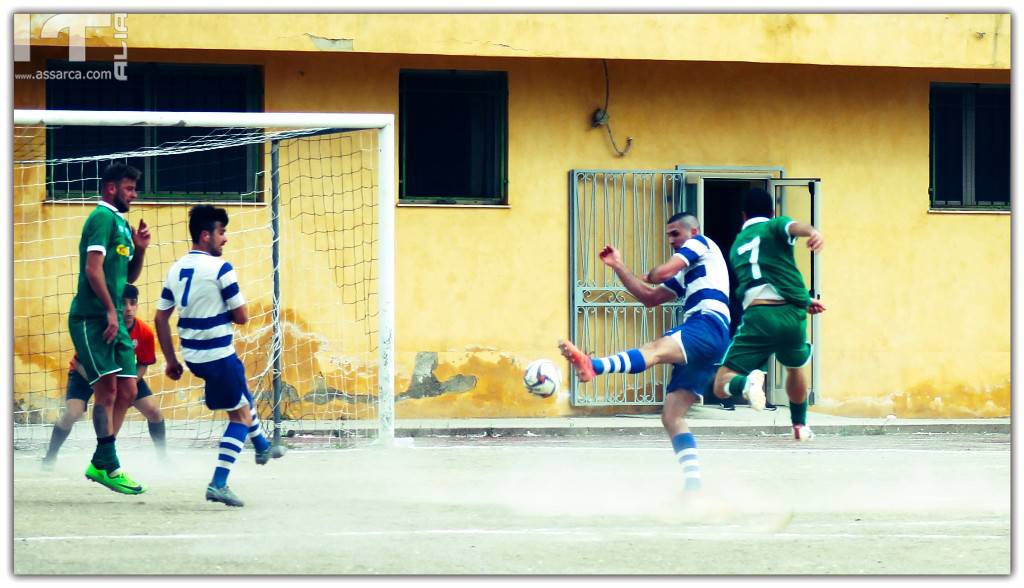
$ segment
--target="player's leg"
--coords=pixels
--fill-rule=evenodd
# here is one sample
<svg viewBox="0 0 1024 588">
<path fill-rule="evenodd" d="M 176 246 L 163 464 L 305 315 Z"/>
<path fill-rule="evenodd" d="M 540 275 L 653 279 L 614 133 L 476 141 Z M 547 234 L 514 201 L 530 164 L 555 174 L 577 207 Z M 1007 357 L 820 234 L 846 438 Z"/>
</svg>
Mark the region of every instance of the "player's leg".
<svg viewBox="0 0 1024 588">
<path fill-rule="evenodd" d="M 166 434 L 165 423 L 160 410 L 147 383 L 141 378 L 137 380 L 138 392 L 133 406 L 147 419 L 148 431 L 160 458 L 166 458 Z"/>
<path fill-rule="evenodd" d="M 696 440 L 689 430 L 684 417 L 690 408 L 701 397 L 688 390 L 679 388 L 673 390 L 666 395 L 662 415 L 662 423 L 671 442 L 677 461 L 683 472 L 685 490 L 690 491 L 700 490 L 702 485 Z"/>
<path fill-rule="evenodd" d="M 127 494 L 139 494 L 145 491 L 145 487 L 131 479 L 120 471 L 120 463 L 116 451 L 113 417 L 117 392 L 117 374 L 122 372 L 123 342 L 119 333 L 113 344 L 107 343 L 102 336 L 107 324 L 105 319 L 83 319 L 72 317 L 69 321 L 69 329 L 80 365 L 84 372 L 86 379 L 92 387 L 94 403 L 92 418 L 97 440 L 97 446 L 85 473 L 86 478 L 101 484 L 114 491 Z M 134 374 L 134 354 L 128 337 L 128 348 L 131 354 L 131 365 Z"/>
<path fill-rule="evenodd" d="M 677 329 L 675 329 L 662 337 L 637 348 L 627 350 L 608 357 L 592 358 L 580 351 L 568 340 L 559 341 L 560 351 L 575 369 L 581 382 L 590 382 L 594 376 L 613 373 L 640 373 L 655 365 L 685 363 L 686 359 L 677 344 L 672 341 L 669 335 Z"/>
<path fill-rule="evenodd" d="M 86 472 L 86 477 L 115 491 L 128 494 L 139 494 L 145 491 L 145 487 L 130 478 L 122 472 L 120 462 L 116 450 L 116 439 L 113 426 L 113 416 L 117 392 L 117 378 L 115 372 L 99 378 L 93 385 L 94 401 L 92 419 L 97 438 L 97 446 Z"/>
<path fill-rule="evenodd" d="M 113 434 L 116 436 L 119 432 L 129 407 L 133 404 L 137 396 L 137 369 L 134 345 L 123 322 L 114 340 L 114 358 L 121 370 L 118 374 L 116 395 L 112 415 Z"/>
<path fill-rule="evenodd" d="M 135 480 L 122 470 L 116 450 L 116 433 L 120 423 L 115 424 L 114 416 L 118 410 L 119 395 L 124 394 L 119 389 L 126 378 L 120 378 L 115 374 L 108 374 L 96 382 L 93 387 L 94 397 L 93 422 L 97 435 L 97 449 L 86 472 L 86 478 L 102 484 L 112 490 L 126 494 L 141 494 L 148 488 Z M 130 392 L 135 393 L 133 384 Z M 106 436 L 101 437 L 104 431 Z M 129 379 L 134 384 L 134 379 Z"/>
<path fill-rule="evenodd" d="M 742 397 L 747 399 L 754 410 L 764 410 L 767 401 L 764 389 L 765 372 L 760 369 L 769 358 L 774 349 L 770 328 L 770 319 L 765 316 L 765 306 L 752 306 L 747 309 L 715 377 L 713 391 L 718 398 Z"/>
<path fill-rule="evenodd" d="M 207 407 L 213 410 L 227 410 L 229 419 L 218 448 L 218 457 L 212 478 L 206 489 L 206 500 L 238 507 L 244 506 L 244 502 L 235 495 L 228 485 L 228 478 L 232 468 L 243 450 L 252 421 L 243 366 L 237 356 L 233 355 L 215 361 L 198 364 L 188 363 L 193 373 L 205 380 L 205 400 Z"/>
<path fill-rule="evenodd" d="M 233 466 L 242 452 L 251 422 L 251 414 L 247 400 L 243 397 L 241 405 L 236 409 L 228 411 L 229 421 L 221 440 L 218 450 L 218 462 L 206 492 L 206 500 L 223 503 L 229 506 L 244 507 L 244 502 L 236 496 L 228 486 L 228 477 Z"/>
<path fill-rule="evenodd" d="M 790 410 L 795 439 L 802 441 L 810 440 L 814 435 L 806 421 L 808 405 L 808 384 L 805 368 L 812 358 L 812 346 L 806 341 L 806 312 L 798 307 L 790 306 L 779 311 L 780 321 L 779 347 L 776 351 L 776 357 L 786 370 L 786 390 L 790 405 Z"/>
<path fill-rule="evenodd" d="M 134 346 L 123 321 L 112 345 L 114 362 L 120 369 L 113 380 L 113 398 L 109 409 L 110 449 L 117 464 L 116 468 L 107 468 L 108 486 L 124 493 L 139 494 L 145 492 L 146 486 L 130 477 L 126 472 L 122 471 L 116 453 L 115 442 L 127 411 L 134 401 L 137 393 L 136 382 L 137 367 Z"/>
<path fill-rule="evenodd" d="M 88 402 L 92 395 L 92 390 L 87 381 L 76 371 L 72 370 L 69 374 L 65 406 L 58 421 L 54 424 L 48 449 L 43 461 L 43 467 L 51 470 L 54 466 L 57 455 L 61 447 L 69 435 L 74 425 L 83 415 Z"/>
<path fill-rule="evenodd" d="M 685 421 L 685 416 L 690 407 L 701 398 L 703 391 L 712 377 L 716 363 L 724 354 L 729 342 L 728 326 L 721 320 L 712 316 L 701 314 L 692 317 L 684 324 L 682 329 L 674 329 L 668 338 L 677 348 L 678 354 L 688 360 L 686 364 L 678 363 L 674 366 L 662 412 L 662 422 L 671 441 L 677 460 L 683 472 L 685 488 L 688 492 L 700 490 L 702 483 L 696 442 Z"/>
<path fill-rule="evenodd" d="M 807 424 L 808 396 L 808 388 L 805 370 L 799 367 L 793 368 L 786 367 L 786 389 L 790 405 L 791 420 L 795 439 L 801 441 L 806 441 L 814 438 L 814 433 Z"/>
<path fill-rule="evenodd" d="M 271 458 L 276 459 L 283 457 L 286 450 L 283 445 L 272 446 L 270 442 L 264 434 L 251 393 L 247 391 L 246 396 L 249 403 L 251 418 L 251 423 L 249 427 L 248 437 L 253 444 L 255 451 L 255 461 L 257 465 L 265 465 Z"/>
<path fill-rule="evenodd" d="M 123 424 L 128 408 L 133 405 L 137 395 L 137 377 L 133 376 L 121 376 L 119 375 L 116 380 L 116 393 L 111 422 L 112 421 L 113 432 L 115 436 L 118 434 Z"/>
</svg>

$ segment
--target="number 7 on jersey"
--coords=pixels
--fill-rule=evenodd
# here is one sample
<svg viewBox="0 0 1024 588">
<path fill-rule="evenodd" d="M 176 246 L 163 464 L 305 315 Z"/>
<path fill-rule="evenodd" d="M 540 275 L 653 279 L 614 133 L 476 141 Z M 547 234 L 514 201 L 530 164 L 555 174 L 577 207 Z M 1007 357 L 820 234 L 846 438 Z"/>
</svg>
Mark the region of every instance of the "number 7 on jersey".
<svg viewBox="0 0 1024 588">
<path fill-rule="evenodd" d="M 193 275 L 195 271 L 194 268 L 181 268 L 179 276 L 179 280 L 186 280 L 186 282 L 182 297 L 181 306 L 183 307 L 187 306 L 189 293 Z"/>
<path fill-rule="evenodd" d="M 743 254 L 749 251 L 751 252 L 750 259 L 750 263 L 752 267 L 752 275 L 753 279 L 757 279 L 761 278 L 761 271 L 758 262 L 759 245 L 761 239 L 760 237 L 756 237 L 749 242 L 737 248 L 738 253 Z"/>
</svg>

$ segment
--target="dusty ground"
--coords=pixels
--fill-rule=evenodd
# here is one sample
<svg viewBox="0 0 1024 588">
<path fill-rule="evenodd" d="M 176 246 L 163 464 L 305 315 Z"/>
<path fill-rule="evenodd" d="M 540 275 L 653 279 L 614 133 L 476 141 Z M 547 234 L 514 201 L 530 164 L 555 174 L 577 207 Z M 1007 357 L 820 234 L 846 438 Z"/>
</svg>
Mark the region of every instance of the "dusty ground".
<svg viewBox="0 0 1024 588">
<path fill-rule="evenodd" d="M 157 466 L 151 449 L 143 445 L 122 451 L 125 469 L 152 487 L 141 497 L 118 496 L 81 477 L 91 450 L 83 446 L 66 448 L 53 474 L 40 471 L 37 451 L 14 452 L 13 551 L 15 574 L 987 574 L 1010 573 L 1010 435 L 929 435 L 820 436 L 809 444 L 797 444 L 786 437 L 711 437 L 699 439 L 706 493 L 703 501 L 687 501 L 680 490 L 681 477 L 665 439 L 639 436 L 416 439 L 414 448 L 338 450 L 298 449 L 264 467 L 254 466 L 249 448 L 232 474 L 231 485 L 248 504 L 237 510 L 202 500 L 215 458 L 213 448 L 173 450 L 171 467 Z"/>
</svg>

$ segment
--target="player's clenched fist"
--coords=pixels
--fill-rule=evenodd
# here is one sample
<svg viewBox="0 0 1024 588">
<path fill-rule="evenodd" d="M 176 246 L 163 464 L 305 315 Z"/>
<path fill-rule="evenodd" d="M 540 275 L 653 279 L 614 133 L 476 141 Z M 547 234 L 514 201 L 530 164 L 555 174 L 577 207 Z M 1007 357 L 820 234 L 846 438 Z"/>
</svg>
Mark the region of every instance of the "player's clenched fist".
<svg viewBox="0 0 1024 588">
<path fill-rule="evenodd" d="M 600 259 L 608 266 L 613 268 L 623 264 L 620 251 L 611 245 L 606 245 L 599 254 Z"/>
<path fill-rule="evenodd" d="M 823 247 L 824 243 L 824 239 L 820 232 L 813 230 L 807 239 L 806 244 L 807 248 L 812 251 L 816 252 L 820 251 Z"/>
<path fill-rule="evenodd" d="M 173 380 L 178 380 L 182 377 L 183 373 L 183 367 L 178 361 L 167 362 L 165 369 L 165 375 Z"/>
</svg>

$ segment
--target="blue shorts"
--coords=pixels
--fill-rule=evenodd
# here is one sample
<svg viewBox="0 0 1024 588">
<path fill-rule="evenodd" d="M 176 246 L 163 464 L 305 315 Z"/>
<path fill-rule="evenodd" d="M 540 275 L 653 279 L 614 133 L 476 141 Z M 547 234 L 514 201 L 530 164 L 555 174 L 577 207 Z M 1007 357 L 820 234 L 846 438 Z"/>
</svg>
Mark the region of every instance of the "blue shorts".
<svg viewBox="0 0 1024 588">
<path fill-rule="evenodd" d="M 212 410 L 234 410 L 239 408 L 247 402 L 252 404 L 252 398 L 248 388 L 243 364 L 236 354 L 231 355 L 211 362 L 196 363 L 186 362 L 191 372 L 205 381 L 205 405 Z"/>
<path fill-rule="evenodd" d="M 729 329 L 724 320 L 715 314 L 699 313 L 692 316 L 682 325 L 668 331 L 663 335 L 671 337 L 681 345 L 686 359 L 686 364 L 674 364 L 669 385 L 667 389 L 669 393 L 681 390 L 686 390 L 702 397 L 705 389 L 713 377 L 729 346 Z"/>
</svg>

